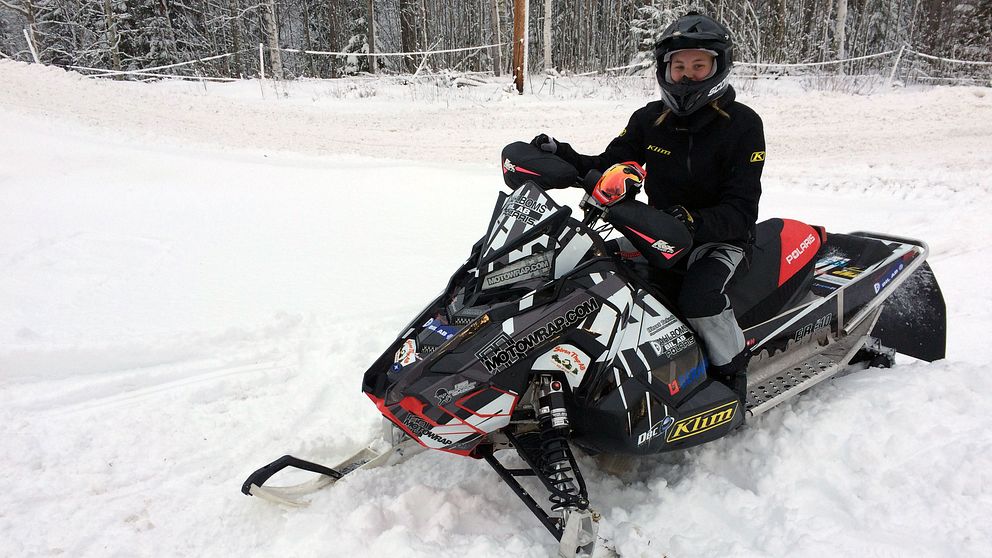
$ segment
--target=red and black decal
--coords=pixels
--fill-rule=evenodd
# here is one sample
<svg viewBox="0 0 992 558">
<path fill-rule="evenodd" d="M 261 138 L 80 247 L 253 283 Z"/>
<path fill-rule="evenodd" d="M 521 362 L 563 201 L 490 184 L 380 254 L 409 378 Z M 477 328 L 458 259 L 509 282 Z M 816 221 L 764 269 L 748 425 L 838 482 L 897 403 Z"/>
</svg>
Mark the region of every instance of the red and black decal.
<svg viewBox="0 0 992 558">
<path fill-rule="evenodd" d="M 782 229 L 780 233 L 781 251 L 781 257 L 778 282 L 779 287 L 785 283 L 814 259 L 822 244 L 821 233 L 816 228 L 796 220 L 782 219 Z"/>
</svg>

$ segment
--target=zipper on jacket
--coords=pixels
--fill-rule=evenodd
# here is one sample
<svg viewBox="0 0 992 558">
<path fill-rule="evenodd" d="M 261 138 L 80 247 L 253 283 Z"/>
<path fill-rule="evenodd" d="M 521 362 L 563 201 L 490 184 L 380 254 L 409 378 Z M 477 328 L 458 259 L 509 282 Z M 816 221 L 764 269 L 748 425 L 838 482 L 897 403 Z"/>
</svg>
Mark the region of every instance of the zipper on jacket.
<svg viewBox="0 0 992 558">
<path fill-rule="evenodd" d="M 687 167 L 690 179 L 692 176 L 691 156 L 691 152 L 693 145 L 693 136 L 690 132 L 688 139 L 687 162 Z"/>
</svg>

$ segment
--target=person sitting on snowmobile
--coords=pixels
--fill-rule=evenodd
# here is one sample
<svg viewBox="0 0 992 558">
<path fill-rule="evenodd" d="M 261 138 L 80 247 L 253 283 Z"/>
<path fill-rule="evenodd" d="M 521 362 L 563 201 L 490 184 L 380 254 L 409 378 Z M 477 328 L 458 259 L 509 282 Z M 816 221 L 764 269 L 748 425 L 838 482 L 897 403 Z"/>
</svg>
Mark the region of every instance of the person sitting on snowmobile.
<svg viewBox="0 0 992 558">
<path fill-rule="evenodd" d="M 765 145 L 761 118 L 751 109 L 736 101 L 729 79 L 733 61 L 733 44 L 728 29 L 714 19 L 691 11 L 668 26 L 656 44 L 657 78 L 663 97 L 634 112 L 627 125 L 599 156 L 580 155 L 569 145 L 542 133 L 530 143 L 573 164 L 582 176 L 592 169 L 601 171 L 621 162 L 637 162 L 648 168 L 644 186 L 650 206 L 680 219 L 694 239 L 692 251 L 679 263 L 685 274 L 676 304 L 705 343 L 711 366 L 707 372 L 733 389 L 744 404 L 747 384 L 746 371 L 749 354 L 725 289 L 736 268 L 749 253 L 754 240 Z"/>
</svg>

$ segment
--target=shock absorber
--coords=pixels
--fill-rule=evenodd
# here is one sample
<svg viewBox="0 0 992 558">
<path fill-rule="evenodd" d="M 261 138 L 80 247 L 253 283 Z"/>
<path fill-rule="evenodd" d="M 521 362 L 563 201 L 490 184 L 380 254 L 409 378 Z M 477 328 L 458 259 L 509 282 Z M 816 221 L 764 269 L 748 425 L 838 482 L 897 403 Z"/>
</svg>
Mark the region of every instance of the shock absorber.
<svg viewBox="0 0 992 558">
<path fill-rule="evenodd" d="M 541 440 L 541 473 L 546 477 L 553 509 L 587 509 L 588 503 L 585 484 L 566 438 L 570 428 L 562 382 L 549 375 L 540 375 L 538 420 Z"/>
</svg>

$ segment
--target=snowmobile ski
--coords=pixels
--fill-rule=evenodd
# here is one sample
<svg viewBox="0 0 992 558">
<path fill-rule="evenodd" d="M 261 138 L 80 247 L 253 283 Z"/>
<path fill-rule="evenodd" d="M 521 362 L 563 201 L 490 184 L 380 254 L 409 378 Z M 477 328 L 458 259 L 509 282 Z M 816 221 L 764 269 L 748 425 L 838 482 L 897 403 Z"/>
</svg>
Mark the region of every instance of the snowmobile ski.
<svg viewBox="0 0 992 558">
<path fill-rule="evenodd" d="M 309 505 L 309 501 L 298 498 L 310 494 L 334 483 L 357 470 L 369 469 L 402 462 L 425 449 L 414 440 L 407 438 L 394 445 L 389 445 L 378 439 L 332 468 L 300 459 L 290 455 L 285 455 L 253 472 L 242 485 L 242 494 L 256 496 L 269 501 L 291 507 L 304 507 Z M 286 486 L 264 486 L 272 476 L 287 468 L 293 468 L 318 474 L 318 476 L 302 483 Z"/>
</svg>

